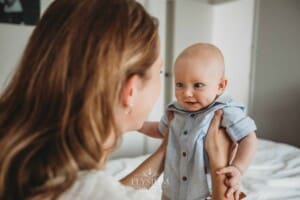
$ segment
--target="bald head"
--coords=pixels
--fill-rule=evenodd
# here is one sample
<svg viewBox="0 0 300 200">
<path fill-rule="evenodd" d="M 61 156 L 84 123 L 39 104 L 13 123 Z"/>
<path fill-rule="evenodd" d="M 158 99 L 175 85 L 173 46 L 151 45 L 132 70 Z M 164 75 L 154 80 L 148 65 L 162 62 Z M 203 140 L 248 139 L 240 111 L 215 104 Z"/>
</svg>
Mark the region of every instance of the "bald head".
<svg viewBox="0 0 300 200">
<path fill-rule="evenodd" d="M 202 65 L 198 67 L 209 67 L 214 68 L 218 74 L 222 77 L 224 77 L 225 69 L 224 58 L 220 49 L 215 46 L 211 44 L 205 43 L 196 43 L 183 50 L 177 58 L 175 62 L 175 69 L 176 67 L 178 62 L 179 62 L 184 59 L 188 59 L 192 60 L 197 61 Z"/>
</svg>

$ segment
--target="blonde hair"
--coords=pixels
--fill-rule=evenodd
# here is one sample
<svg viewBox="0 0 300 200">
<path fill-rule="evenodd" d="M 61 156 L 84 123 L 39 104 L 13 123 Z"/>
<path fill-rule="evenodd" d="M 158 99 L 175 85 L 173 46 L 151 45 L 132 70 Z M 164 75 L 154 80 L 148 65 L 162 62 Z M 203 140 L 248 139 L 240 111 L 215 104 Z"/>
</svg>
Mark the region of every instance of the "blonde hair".
<svg viewBox="0 0 300 200">
<path fill-rule="evenodd" d="M 133 0 L 56 0 L 49 7 L 35 29 L 28 43 L 16 72 L 0 99 L 0 199 L 56 199 L 73 184 L 77 177 L 77 171 L 101 168 L 103 164 L 99 165 L 117 145 L 121 135 L 116 125 L 113 108 L 118 103 L 121 87 L 130 76 L 137 74 L 146 81 L 149 75 L 148 70 L 158 56 L 158 36 L 157 25 L 152 17 L 148 15 L 141 5 Z M 103 149 L 103 142 L 113 134 L 116 139 L 112 147 L 108 149 Z"/>
</svg>

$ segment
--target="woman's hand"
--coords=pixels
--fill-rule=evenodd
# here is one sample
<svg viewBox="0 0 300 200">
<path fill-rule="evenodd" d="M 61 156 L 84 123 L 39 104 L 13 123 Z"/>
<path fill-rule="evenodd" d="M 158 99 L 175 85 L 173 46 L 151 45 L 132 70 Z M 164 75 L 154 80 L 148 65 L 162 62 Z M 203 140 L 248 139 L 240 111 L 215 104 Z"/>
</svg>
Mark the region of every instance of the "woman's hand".
<svg viewBox="0 0 300 200">
<path fill-rule="evenodd" d="M 208 132 L 205 141 L 205 149 L 208 154 L 211 166 L 213 163 L 214 167 L 221 168 L 222 168 L 228 165 L 230 153 L 231 142 L 224 130 L 223 128 L 220 128 L 220 123 L 222 118 L 222 114 L 223 114 L 222 110 L 217 110 L 208 130 Z"/>
</svg>

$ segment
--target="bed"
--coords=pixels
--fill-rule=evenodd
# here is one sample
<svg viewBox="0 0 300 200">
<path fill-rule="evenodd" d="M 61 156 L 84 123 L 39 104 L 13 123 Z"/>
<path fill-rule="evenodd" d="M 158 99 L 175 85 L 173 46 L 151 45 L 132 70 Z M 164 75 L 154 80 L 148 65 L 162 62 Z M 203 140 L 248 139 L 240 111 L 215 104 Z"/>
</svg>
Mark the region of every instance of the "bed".
<svg viewBox="0 0 300 200">
<path fill-rule="evenodd" d="M 262 139 L 259 138 L 257 155 L 254 161 L 242 179 L 242 190 L 248 195 L 247 200 L 300 200 L 300 149 L 293 146 Z M 105 169 L 106 172 L 112 175 L 118 180 L 127 174 L 146 158 L 149 155 L 144 155 L 133 158 L 124 158 L 112 160 L 109 161 Z M 162 175 L 158 181 L 154 184 L 150 190 L 157 195 L 157 199 L 160 199 L 161 191 L 160 186 L 162 179 Z"/>
</svg>

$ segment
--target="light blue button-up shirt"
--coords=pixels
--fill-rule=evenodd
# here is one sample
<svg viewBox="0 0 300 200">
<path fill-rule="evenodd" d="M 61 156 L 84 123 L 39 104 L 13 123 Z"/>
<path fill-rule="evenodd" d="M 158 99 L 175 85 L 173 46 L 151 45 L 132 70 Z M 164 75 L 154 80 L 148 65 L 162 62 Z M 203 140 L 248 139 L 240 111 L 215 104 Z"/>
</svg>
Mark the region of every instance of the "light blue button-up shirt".
<svg viewBox="0 0 300 200">
<path fill-rule="evenodd" d="M 245 114 L 245 106 L 236 102 L 227 94 L 222 94 L 206 109 L 193 112 L 187 111 L 176 102 L 174 102 L 168 105 L 167 111 L 173 111 L 174 117 L 170 124 L 170 130 L 167 149 L 164 173 L 163 194 L 171 200 L 203 200 L 209 195 L 208 182 L 205 171 L 205 159 L 206 155 L 204 149 L 204 139 L 215 111 L 219 109 L 223 109 L 223 118 L 221 123 L 230 137 L 234 141 L 238 141 L 250 133 L 256 130 L 256 126 L 253 120 Z M 161 119 L 159 126 L 159 130 L 163 135 L 168 125 L 167 113 Z"/>
</svg>

